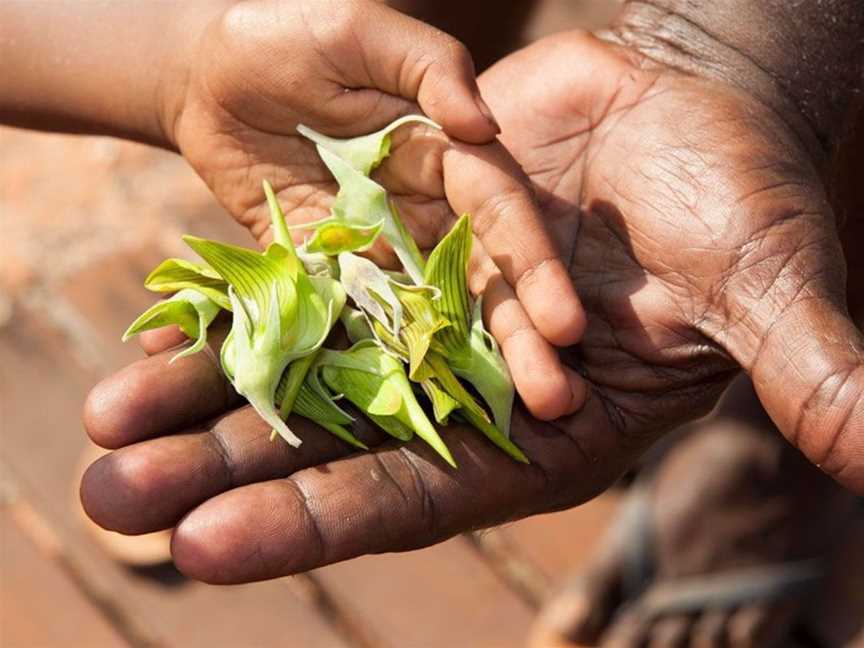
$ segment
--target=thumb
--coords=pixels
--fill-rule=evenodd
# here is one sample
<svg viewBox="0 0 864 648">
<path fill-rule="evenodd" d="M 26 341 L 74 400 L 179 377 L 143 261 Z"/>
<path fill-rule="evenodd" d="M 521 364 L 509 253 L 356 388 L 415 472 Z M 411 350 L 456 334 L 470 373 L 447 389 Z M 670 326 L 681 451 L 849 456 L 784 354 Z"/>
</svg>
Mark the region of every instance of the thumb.
<svg viewBox="0 0 864 648">
<path fill-rule="evenodd" d="M 843 260 L 838 248 L 833 256 L 819 254 L 821 268 L 811 263 L 796 264 L 794 258 L 785 266 L 787 299 L 778 298 L 780 279 L 773 282 L 773 287 L 750 311 L 746 328 L 751 331 L 741 360 L 751 377 L 761 402 L 781 432 L 814 463 L 839 482 L 859 495 L 864 493 L 864 337 L 850 319 L 843 302 L 843 273 L 830 271 Z M 798 288 L 789 292 L 788 285 L 794 285 Z"/>
<path fill-rule="evenodd" d="M 342 74 L 346 76 L 342 83 L 347 87 L 376 90 L 387 94 L 356 92 L 345 98 L 369 104 L 371 116 L 397 111 L 406 112 L 416 109 L 413 104 L 418 104 L 425 114 L 441 125 L 447 134 L 466 142 L 480 144 L 492 141 L 500 130 L 490 110 L 480 95 L 472 58 L 466 47 L 455 38 L 431 26 L 379 3 L 363 2 L 340 3 L 338 24 L 329 28 L 330 38 L 344 45 L 331 48 L 327 55 L 334 57 Z"/>
</svg>

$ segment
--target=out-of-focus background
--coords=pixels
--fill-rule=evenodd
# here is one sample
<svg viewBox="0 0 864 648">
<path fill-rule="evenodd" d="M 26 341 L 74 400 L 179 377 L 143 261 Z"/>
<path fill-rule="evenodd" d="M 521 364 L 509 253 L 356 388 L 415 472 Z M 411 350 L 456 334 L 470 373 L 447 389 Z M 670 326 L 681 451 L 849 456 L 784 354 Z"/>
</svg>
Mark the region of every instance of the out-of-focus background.
<svg viewBox="0 0 864 648">
<path fill-rule="evenodd" d="M 490 531 L 458 537 L 435 547 L 410 553 L 360 558 L 299 576 L 244 586 L 214 587 L 186 580 L 169 564 L 151 564 L 166 552 L 166 534 L 133 541 L 97 529 L 85 519 L 76 494 L 81 471 L 100 452 L 87 441 L 79 420 L 85 394 L 101 378 L 142 356 L 138 346 L 119 342 L 125 327 L 155 299 L 141 285 L 146 274 L 166 256 L 188 256 L 178 237 L 185 233 L 252 245 L 248 235 L 227 216 L 180 156 L 113 139 L 39 134 L 0 128 L 0 544 L 0 643 L 2 647 L 226 646 L 379 647 L 523 647 L 540 603 L 591 555 L 617 505 L 616 494 L 607 494 L 578 509 L 530 519 Z M 572 27 L 602 25 L 613 14 L 618 0 L 546 0 L 532 18 L 529 38 Z"/>
</svg>

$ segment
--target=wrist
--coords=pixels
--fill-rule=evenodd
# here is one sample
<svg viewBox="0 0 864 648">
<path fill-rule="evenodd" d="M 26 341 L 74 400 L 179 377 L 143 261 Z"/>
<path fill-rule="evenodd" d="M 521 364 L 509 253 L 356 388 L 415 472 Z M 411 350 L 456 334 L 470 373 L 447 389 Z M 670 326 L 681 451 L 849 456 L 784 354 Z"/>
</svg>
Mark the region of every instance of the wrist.
<svg viewBox="0 0 864 648">
<path fill-rule="evenodd" d="M 195 2 L 184 3 L 172 21 L 167 45 L 154 102 L 154 120 L 157 125 L 162 146 L 179 152 L 176 130 L 181 118 L 188 104 L 189 91 L 194 75 L 202 41 L 206 36 L 210 28 L 222 15 L 226 9 L 235 4 L 237 0 L 207 0 Z"/>
<path fill-rule="evenodd" d="M 857 96 L 861 94 L 864 75 L 864 7 L 858 0 L 829 0 L 823 3 L 789 3 L 784 0 L 734 0 L 718 3 L 711 0 L 631 0 L 626 2 L 610 33 L 613 40 L 637 50 L 650 63 L 661 65 L 699 76 L 728 83 L 765 104 L 783 118 L 817 160 L 823 164 L 843 135 Z"/>
</svg>

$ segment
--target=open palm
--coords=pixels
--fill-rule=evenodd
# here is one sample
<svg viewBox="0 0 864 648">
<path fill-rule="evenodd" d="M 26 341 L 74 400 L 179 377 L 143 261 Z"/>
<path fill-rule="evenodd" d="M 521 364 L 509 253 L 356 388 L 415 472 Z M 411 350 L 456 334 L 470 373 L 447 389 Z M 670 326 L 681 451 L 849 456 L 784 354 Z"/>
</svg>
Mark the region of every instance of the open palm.
<svg viewBox="0 0 864 648">
<path fill-rule="evenodd" d="M 752 377 L 765 407 L 784 434 L 827 472 L 854 490 L 864 490 L 864 419 L 862 339 L 845 310 L 845 266 L 832 215 L 819 178 L 802 145 L 777 113 L 729 86 L 651 66 L 628 50 L 577 32 L 549 38 L 508 58 L 484 75 L 481 86 L 503 125 L 502 139 L 545 197 L 548 217 L 572 256 L 571 271 L 589 312 L 589 326 L 579 352 L 586 374 L 620 427 L 642 436 L 706 411 L 735 370 L 742 366 Z M 517 79 L 520 91 L 518 103 L 509 99 Z"/>
</svg>

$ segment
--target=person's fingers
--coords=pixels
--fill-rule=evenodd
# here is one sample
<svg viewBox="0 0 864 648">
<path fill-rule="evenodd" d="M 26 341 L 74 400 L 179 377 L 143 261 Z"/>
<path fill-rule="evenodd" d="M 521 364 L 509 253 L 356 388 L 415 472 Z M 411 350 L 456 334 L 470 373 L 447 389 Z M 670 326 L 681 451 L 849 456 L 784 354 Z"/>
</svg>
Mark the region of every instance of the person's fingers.
<svg viewBox="0 0 864 648">
<path fill-rule="evenodd" d="M 695 622 L 691 634 L 691 639 L 690 648 L 723 648 L 726 644 L 725 640 L 726 634 L 726 627 L 731 613 L 725 609 L 712 608 L 705 611 L 700 616 Z"/>
<path fill-rule="evenodd" d="M 466 47 L 453 37 L 427 24 L 399 12 L 381 3 L 340 1 L 333 6 L 334 21 L 329 21 L 326 32 L 333 41 L 334 47 L 326 53 L 348 77 L 345 83 L 380 91 L 369 93 L 370 108 L 381 109 L 382 92 L 418 104 L 425 114 L 441 125 L 448 134 L 465 142 L 482 143 L 491 141 L 500 130 L 490 110 L 480 95 L 472 58 Z"/>
<path fill-rule="evenodd" d="M 627 438 L 616 433 L 600 400 L 594 399 L 562 431 L 530 420 L 518 411 L 514 417 L 513 438 L 532 460 L 531 466 L 515 462 L 470 428 L 451 428 L 442 432 L 460 468 L 450 471 L 427 445 L 417 442 L 380 449 L 300 471 L 286 479 L 246 485 L 211 498 L 180 521 L 173 537 L 173 557 L 178 568 L 191 577 L 213 583 L 237 583 L 283 576 L 369 553 L 408 550 L 433 544 L 465 530 L 480 528 L 544 510 L 552 510 L 585 501 L 609 485 L 632 458 L 635 449 L 625 445 Z"/>
<path fill-rule="evenodd" d="M 443 164 L 444 187 L 448 200 L 456 213 L 471 213 L 473 229 L 487 253 L 513 288 L 536 329 L 550 342 L 559 346 L 575 344 L 581 339 L 586 325 L 586 317 L 571 276 L 562 258 L 562 250 L 554 243 L 543 222 L 543 217 L 529 183 L 515 161 L 501 145 L 472 146 L 455 143 L 444 153 Z"/>
<path fill-rule="evenodd" d="M 466 142 L 481 143 L 492 141 L 500 130 L 478 89 L 472 58 L 464 45 L 444 32 L 378 2 L 363 0 L 319 0 L 311 2 L 272 2 L 238 3 L 227 9 L 211 30 L 204 58 L 218 62 L 217 73 L 210 76 L 206 91 L 230 110 L 254 117 L 256 128 L 284 135 L 301 123 L 336 137 L 360 136 L 377 130 L 402 115 L 416 111 L 417 105 L 450 135 Z M 257 97 L 250 105 L 248 96 Z"/>
<path fill-rule="evenodd" d="M 648 648 L 687 648 L 689 641 L 689 633 L 693 620 L 690 616 L 682 615 L 678 616 L 675 615 L 655 620 L 650 631 L 650 639 L 648 643 Z"/>
<path fill-rule="evenodd" d="M 137 338 L 139 344 L 144 352 L 149 356 L 179 346 L 189 339 L 185 335 L 176 324 L 156 329 L 142 332 Z"/>
<path fill-rule="evenodd" d="M 603 636 L 599 645 L 603 648 L 645 648 L 651 627 L 650 620 L 632 612 L 618 615 L 611 627 Z"/>
<path fill-rule="evenodd" d="M 759 338 L 751 357 L 744 362 L 763 405 L 779 429 L 795 445 L 815 464 L 848 488 L 859 494 L 864 494 L 864 339 L 843 308 L 817 285 L 812 288 L 806 287 L 778 308 L 755 311 L 753 324 Z"/>
<path fill-rule="evenodd" d="M 516 389 L 529 411 L 539 420 L 552 420 L 577 411 L 584 404 L 587 394 L 587 384 L 579 374 L 563 364 L 556 350 L 535 330 L 522 305 L 500 274 L 494 274 L 487 280 L 483 300 L 484 315 L 491 333 L 497 340 L 514 382 Z"/>
<path fill-rule="evenodd" d="M 241 400 L 222 373 L 216 351 L 208 346 L 203 351 L 171 362 L 177 351 L 170 349 L 136 362 L 103 380 L 92 389 L 85 402 L 83 420 L 86 431 L 96 444 L 106 448 L 117 448 L 155 436 L 180 430 L 225 412 Z M 224 331 L 216 329 L 211 336 L 215 348 L 220 344 Z"/>
<path fill-rule="evenodd" d="M 585 384 L 576 373 L 564 367 L 547 339 L 560 343 L 580 339 L 586 322 L 579 299 L 563 263 L 557 259 L 541 264 L 544 268 L 539 274 L 550 272 L 559 277 L 551 282 L 544 279 L 543 285 L 535 284 L 530 278 L 518 298 L 486 250 L 489 237 L 474 243 L 469 271 L 469 285 L 474 295 L 483 294 L 486 317 L 491 332 L 501 344 L 519 393 L 534 415 L 543 419 L 552 419 L 577 410 L 584 399 Z M 408 196 L 418 193 L 433 196 L 443 195 L 441 160 L 446 168 L 449 143 L 441 136 L 422 127 L 412 127 L 395 136 L 391 158 L 379 171 L 378 177 L 399 195 Z M 431 247 L 448 231 L 453 222 L 453 215 L 446 201 L 434 200 L 416 204 L 404 198 L 399 204 L 408 226 L 421 245 Z M 469 187 L 458 183 L 462 198 L 450 197 L 454 208 L 471 208 L 465 202 Z M 511 242 L 520 256 L 526 243 L 531 246 L 531 236 L 527 235 L 523 241 L 516 235 Z M 445 183 L 448 175 L 459 170 L 451 168 L 444 173 Z M 501 240 L 493 240 L 492 245 L 501 245 Z M 522 276 L 533 275 L 530 270 Z M 531 306 L 535 312 L 526 312 Z"/>
<path fill-rule="evenodd" d="M 287 476 L 298 470 L 347 455 L 356 450 L 302 417 L 291 417 L 289 424 L 305 442 L 298 448 L 293 448 L 280 439 L 271 439 L 271 427 L 248 406 L 232 412 L 217 421 L 208 429 L 193 429 L 183 434 L 163 437 L 127 446 L 103 456 L 88 468 L 82 480 L 80 491 L 82 504 L 90 517 L 103 528 L 127 534 L 147 533 L 172 527 L 190 510 L 219 493 L 247 484 Z M 368 444 L 377 444 L 383 440 L 383 433 L 359 418 L 351 430 Z"/>
<path fill-rule="evenodd" d="M 727 641 L 729 646 L 736 648 L 776 648 L 787 644 L 791 625 L 796 617 L 800 612 L 800 602 L 796 601 L 774 602 L 744 606 L 734 612 L 730 617 L 727 627 Z"/>
<path fill-rule="evenodd" d="M 400 210 L 420 245 L 431 247 L 448 231 L 454 220 L 453 212 L 471 214 L 473 229 L 485 251 L 516 291 L 535 328 L 551 343 L 561 346 L 574 344 L 581 339 L 586 323 L 585 314 L 568 268 L 561 257 L 569 251 L 558 248 L 546 230 L 543 217 L 529 184 L 516 163 L 501 145 L 469 146 L 449 141 L 445 136 L 424 126 L 413 126 L 402 130 L 394 137 L 390 157 L 375 176 L 398 197 Z M 408 199 L 415 194 L 436 198 L 419 202 Z"/>
</svg>

